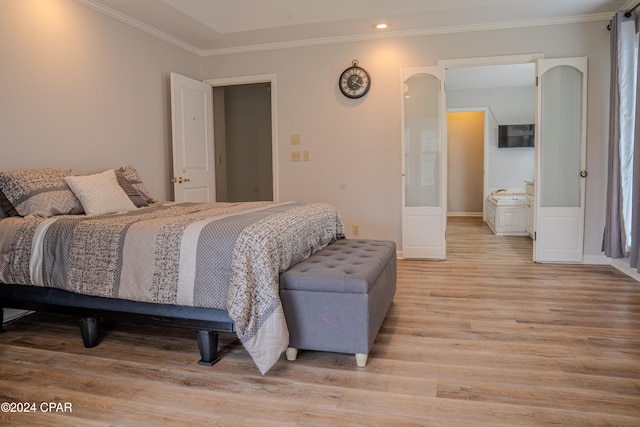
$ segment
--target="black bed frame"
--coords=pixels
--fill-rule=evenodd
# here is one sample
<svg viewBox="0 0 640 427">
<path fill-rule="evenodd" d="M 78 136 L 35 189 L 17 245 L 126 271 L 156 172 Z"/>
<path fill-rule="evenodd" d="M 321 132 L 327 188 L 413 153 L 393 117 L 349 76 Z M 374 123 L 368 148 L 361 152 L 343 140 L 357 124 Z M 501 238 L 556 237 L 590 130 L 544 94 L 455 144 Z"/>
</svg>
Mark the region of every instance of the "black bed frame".
<svg viewBox="0 0 640 427">
<path fill-rule="evenodd" d="M 183 327 L 195 330 L 201 358 L 198 364 L 211 366 L 219 360 L 217 349 L 218 345 L 218 332 L 235 332 L 235 324 L 226 311 L 221 309 L 140 302 L 118 299 L 82 295 L 58 289 L 33 286 L 2 284 L 0 288 L 0 333 L 6 331 L 2 328 L 3 312 L 2 308 L 10 308 L 79 315 L 81 334 L 85 348 L 91 348 L 99 345 L 99 318 L 127 314 L 142 315 L 169 326 Z"/>
</svg>

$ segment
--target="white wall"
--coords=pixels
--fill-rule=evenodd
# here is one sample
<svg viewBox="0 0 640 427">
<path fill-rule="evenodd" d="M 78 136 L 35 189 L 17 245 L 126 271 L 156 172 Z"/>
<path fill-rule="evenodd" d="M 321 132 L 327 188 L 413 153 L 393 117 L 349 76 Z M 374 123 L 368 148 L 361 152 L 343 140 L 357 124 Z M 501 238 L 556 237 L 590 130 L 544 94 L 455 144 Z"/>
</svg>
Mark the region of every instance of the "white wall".
<svg viewBox="0 0 640 427">
<path fill-rule="evenodd" d="M 589 180 L 587 185 L 585 255 L 600 256 L 601 231 L 604 223 L 606 155 L 609 37 L 605 22 L 539 27 L 378 40 L 206 57 L 203 62 L 203 79 L 274 73 L 277 77 L 279 172 L 280 199 L 322 200 L 337 205 L 350 232 L 352 223 L 360 224 L 361 237 L 393 239 L 401 246 L 401 126 L 400 107 L 402 98 L 401 71 L 403 67 L 435 65 L 438 60 L 533 53 L 542 53 L 547 57 L 589 56 L 589 62 L 587 135 Z M 337 78 L 354 58 L 371 73 L 372 87 L 365 99 L 355 101 L 342 97 L 337 87 Z M 290 162 L 289 136 L 294 133 L 302 134 L 302 149 L 311 150 L 311 162 Z"/>
<path fill-rule="evenodd" d="M 170 193 L 168 182 L 172 174 L 169 108 L 168 73 L 172 71 L 200 78 L 200 61 L 199 57 L 139 31 L 70 0 L 21 0 L 17 1 L 0 1 L 0 171 L 46 167 L 71 167 L 75 173 L 90 173 L 134 163 L 153 196 L 168 200 Z"/>
</svg>

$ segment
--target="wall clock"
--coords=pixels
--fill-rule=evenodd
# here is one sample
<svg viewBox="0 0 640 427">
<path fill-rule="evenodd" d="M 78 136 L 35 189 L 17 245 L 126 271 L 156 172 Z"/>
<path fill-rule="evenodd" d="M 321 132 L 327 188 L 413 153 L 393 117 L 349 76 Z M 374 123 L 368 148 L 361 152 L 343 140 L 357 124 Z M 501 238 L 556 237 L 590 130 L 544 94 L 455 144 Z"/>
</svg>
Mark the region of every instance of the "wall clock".
<svg viewBox="0 0 640 427">
<path fill-rule="evenodd" d="M 339 87 L 343 95 L 349 98 L 355 99 L 363 97 L 369 91 L 371 84 L 371 80 L 368 73 L 362 68 L 358 66 L 358 61 L 354 60 L 351 66 L 344 70 L 340 76 L 339 83 Z"/>
</svg>

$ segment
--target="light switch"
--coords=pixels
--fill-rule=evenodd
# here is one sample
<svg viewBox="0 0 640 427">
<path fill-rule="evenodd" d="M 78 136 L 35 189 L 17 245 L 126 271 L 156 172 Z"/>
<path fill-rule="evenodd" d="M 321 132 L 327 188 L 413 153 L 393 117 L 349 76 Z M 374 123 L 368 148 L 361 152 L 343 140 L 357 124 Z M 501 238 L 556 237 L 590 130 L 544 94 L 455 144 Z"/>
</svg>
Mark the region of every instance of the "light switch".
<svg viewBox="0 0 640 427">
<path fill-rule="evenodd" d="M 301 152 L 299 151 L 292 151 L 291 154 L 291 161 L 297 162 L 301 161 Z"/>
<path fill-rule="evenodd" d="M 303 153 L 303 157 L 304 161 L 310 161 L 310 154 L 309 150 L 304 150 Z"/>
<path fill-rule="evenodd" d="M 300 134 L 292 134 L 290 138 L 291 144 L 292 145 L 300 145 L 301 143 L 301 139 Z"/>
</svg>

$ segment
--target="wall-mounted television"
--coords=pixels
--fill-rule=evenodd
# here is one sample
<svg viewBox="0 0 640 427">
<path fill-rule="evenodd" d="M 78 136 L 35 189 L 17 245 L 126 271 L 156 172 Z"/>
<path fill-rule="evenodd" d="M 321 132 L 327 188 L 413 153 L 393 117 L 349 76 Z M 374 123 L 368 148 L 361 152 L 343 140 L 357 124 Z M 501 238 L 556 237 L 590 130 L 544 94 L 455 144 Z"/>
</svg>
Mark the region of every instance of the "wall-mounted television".
<svg viewBox="0 0 640 427">
<path fill-rule="evenodd" d="M 534 124 L 517 124 L 515 125 L 499 125 L 498 130 L 498 148 L 530 148 L 534 147 Z"/>
</svg>

